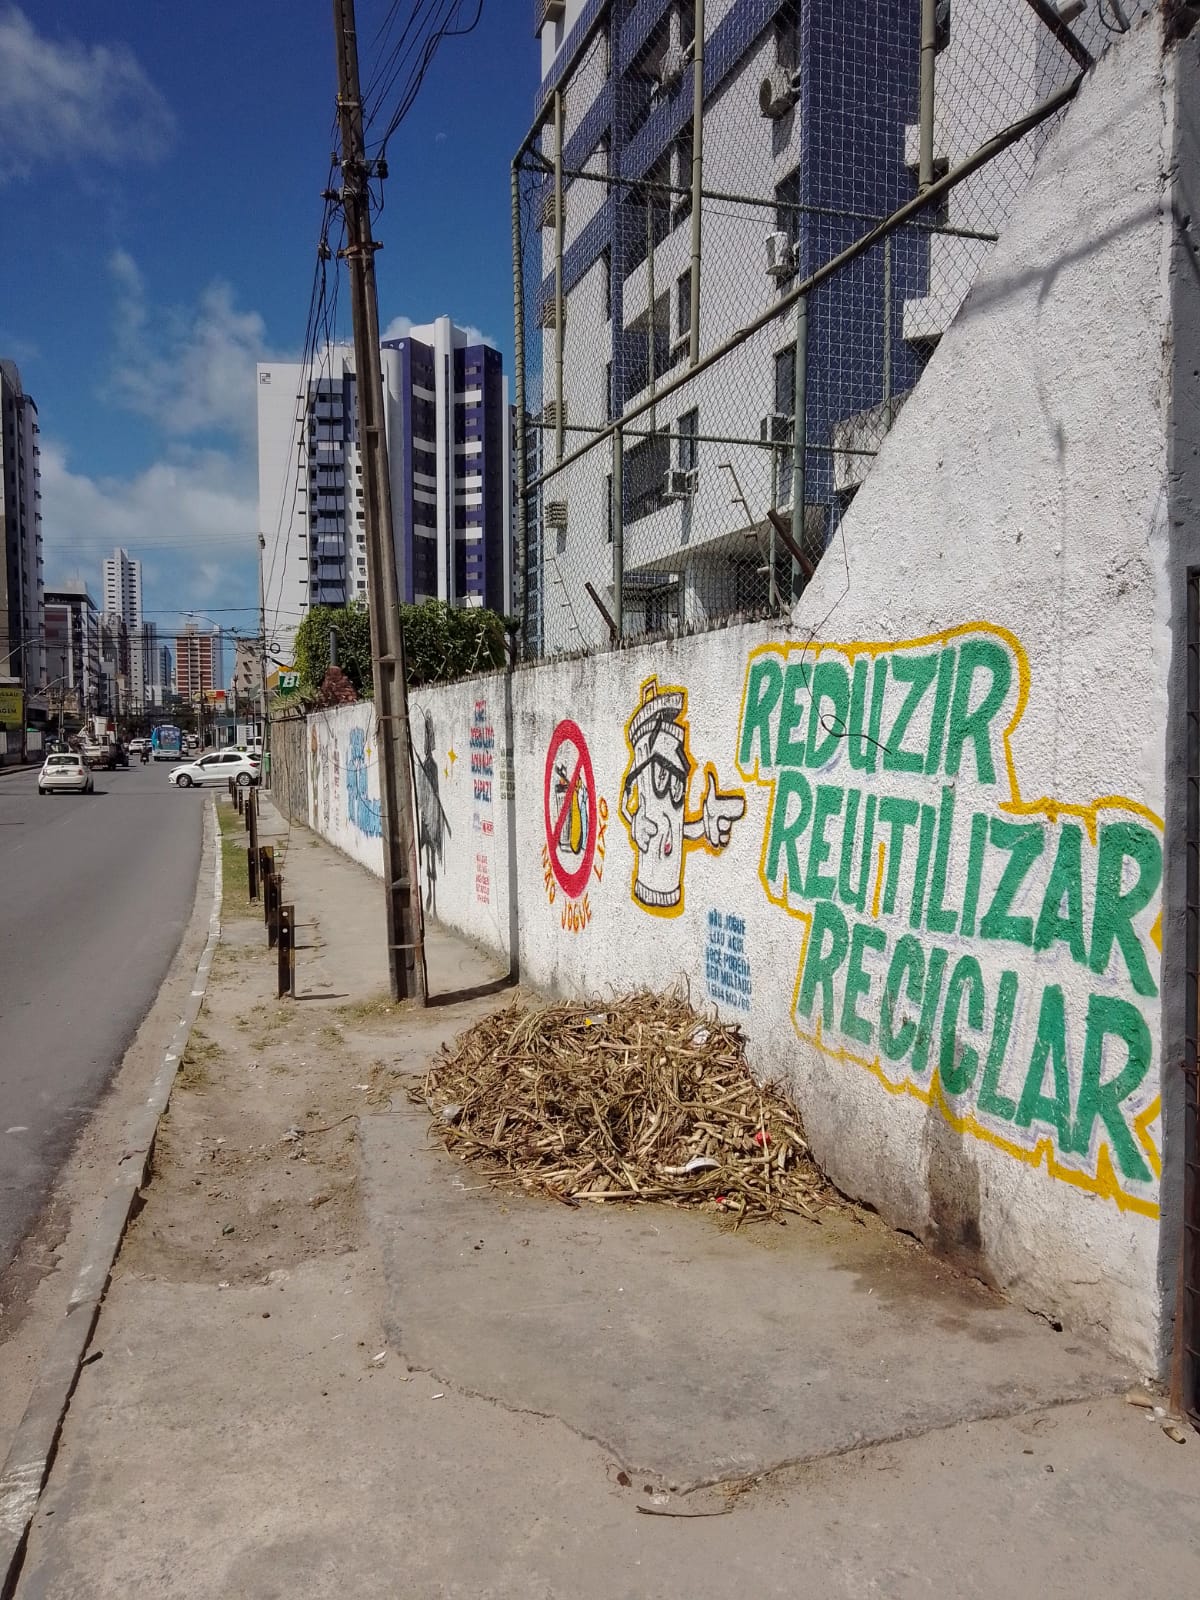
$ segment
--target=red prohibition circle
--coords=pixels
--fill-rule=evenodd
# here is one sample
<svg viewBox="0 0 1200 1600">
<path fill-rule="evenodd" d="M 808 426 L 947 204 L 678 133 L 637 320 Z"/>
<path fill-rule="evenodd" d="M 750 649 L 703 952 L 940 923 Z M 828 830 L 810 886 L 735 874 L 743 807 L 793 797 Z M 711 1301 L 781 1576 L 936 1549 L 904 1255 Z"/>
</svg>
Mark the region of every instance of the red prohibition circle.
<svg viewBox="0 0 1200 1600">
<path fill-rule="evenodd" d="M 597 802 L 590 753 L 581 731 L 574 721 L 568 719 L 560 722 L 554 730 L 547 754 L 544 783 L 544 808 L 545 828 L 552 872 L 564 894 L 570 899 L 578 899 L 586 886 L 595 856 L 597 833 Z M 563 812 L 556 818 L 552 815 L 551 804 L 555 760 L 561 748 L 570 741 L 579 751 L 574 773 L 570 778 L 563 807 L 569 806 L 580 779 L 584 780 L 587 798 L 587 841 L 582 862 L 577 870 L 568 872 L 558 858 L 558 845 L 562 829 Z"/>
</svg>

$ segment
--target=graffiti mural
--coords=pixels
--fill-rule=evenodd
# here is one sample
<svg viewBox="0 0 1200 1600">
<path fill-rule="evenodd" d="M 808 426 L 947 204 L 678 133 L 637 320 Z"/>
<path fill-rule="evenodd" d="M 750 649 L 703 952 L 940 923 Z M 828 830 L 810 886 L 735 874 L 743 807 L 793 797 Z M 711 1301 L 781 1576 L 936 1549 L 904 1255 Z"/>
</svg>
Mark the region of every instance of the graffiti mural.
<svg viewBox="0 0 1200 1600">
<path fill-rule="evenodd" d="M 431 715 L 426 711 L 423 718 L 423 753 L 415 763 L 417 810 L 418 850 L 424 866 L 426 886 L 426 908 L 433 916 L 437 914 L 436 888 L 439 868 L 444 859 L 444 839 L 452 832 L 441 800 L 439 766 L 436 755 L 434 729 Z"/>
<path fill-rule="evenodd" d="M 558 900 L 563 930 L 578 934 L 592 922 L 590 886 L 602 882 L 606 845 L 605 838 L 609 813 L 606 800 L 597 793 L 590 749 L 577 723 L 566 718 L 555 727 L 546 754 L 543 788 L 545 840 L 542 850 L 543 885 L 551 906 Z"/>
<path fill-rule="evenodd" d="M 738 728 L 738 769 L 769 795 L 759 872 L 764 893 L 802 924 L 791 1011 L 796 1032 L 829 1059 L 868 1071 L 888 1093 L 914 1097 L 936 1110 L 956 1131 L 1137 1214 L 1157 1216 L 1159 1078 L 1154 1011 L 1161 932 L 1162 824 L 1139 802 L 1113 794 L 1089 803 L 1023 797 L 1012 744 L 1031 692 L 1028 660 L 1015 635 L 981 622 L 903 643 L 768 644 L 750 653 Z"/>
<path fill-rule="evenodd" d="M 713 909 L 708 912 L 706 931 L 705 962 L 705 983 L 709 998 L 717 1003 L 745 1012 L 750 1011 L 752 995 L 751 970 L 745 947 L 746 923 L 743 917 Z"/>
<path fill-rule="evenodd" d="M 368 763 L 371 753 L 366 734 L 362 728 L 352 728 L 349 733 L 346 769 L 347 813 L 350 824 L 360 832 L 370 838 L 382 838 L 381 799 L 371 798 L 369 791 Z"/>
<path fill-rule="evenodd" d="M 688 804 L 695 764 L 690 753 L 686 689 L 676 686 L 661 688 L 653 676 L 642 684 L 640 701 L 625 729 L 630 758 L 623 778 L 619 810 L 635 852 L 632 897 L 645 911 L 670 916 L 679 914 L 684 908 L 684 872 L 687 852 L 697 845 L 716 855 L 730 843 L 733 826 L 746 812 L 744 792 L 719 790 L 715 768 L 710 762 L 704 768 L 704 788 L 699 810 L 689 814 Z"/>
<path fill-rule="evenodd" d="M 476 698 L 473 709 L 469 738 L 474 803 L 490 808 L 493 800 L 492 792 L 494 773 L 494 732 L 488 713 L 486 700 Z"/>
</svg>

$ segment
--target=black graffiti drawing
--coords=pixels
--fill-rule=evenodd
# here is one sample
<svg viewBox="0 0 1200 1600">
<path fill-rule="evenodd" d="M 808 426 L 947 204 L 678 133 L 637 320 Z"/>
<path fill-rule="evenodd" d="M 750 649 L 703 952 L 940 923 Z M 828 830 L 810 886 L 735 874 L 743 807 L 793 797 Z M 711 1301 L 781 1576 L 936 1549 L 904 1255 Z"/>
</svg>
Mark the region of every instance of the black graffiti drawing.
<svg viewBox="0 0 1200 1600">
<path fill-rule="evenodd" d="M 426 909 L 436 917 L 436 886 L 439 866 L 444 860 L 445 839 L 452 831 L 440 799 L 440 778 L 435 752 L 434 731 L 431 716 L 427 711 L 424 715 L 424 755 L 415 762 L 418 818 L 418 848 L 424 860 L 426 881 Z"/>
</svg>

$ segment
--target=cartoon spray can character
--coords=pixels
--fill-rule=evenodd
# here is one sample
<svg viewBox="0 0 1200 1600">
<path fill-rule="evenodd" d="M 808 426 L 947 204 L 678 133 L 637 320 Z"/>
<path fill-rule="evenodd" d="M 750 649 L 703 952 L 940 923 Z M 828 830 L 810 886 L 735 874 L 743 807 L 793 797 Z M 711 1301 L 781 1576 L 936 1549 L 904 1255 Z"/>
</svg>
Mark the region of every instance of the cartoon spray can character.
<svg viewBox="0 0 1200 1600">
<path fill-rule="evenodd" d="M 714 771 L 709 766 L 700 813 L 688 816 L 687 804 L 693 765 L 688 752 L 685 690 L 674 688 L 661 689 L 653 677 L 643 687 L 642 699 L 626 730 L 633 757 L 623 785 L 620 809 L 637 854 L 633 891 L 635 899 L 647 908 L 669 910 L 682 906 L 685 851 L 690 844 L 702 842 L 715 853 L 729 844 L 734 822 L 745 814 L 745 800 L 743 794 L 723 794 L 717 789 Z"/>
<path fill-rule="evenodd" d="M 554 783 L 556 810 L 563 816 L 558 842 L 560 853 L 577 859 L 581 856 L 587 843 L 588 829 L 588 796 L 585 778 L 580 776 L 568 800 L 569 781 L 565 762 L 556 765 Z"/>
</svg>

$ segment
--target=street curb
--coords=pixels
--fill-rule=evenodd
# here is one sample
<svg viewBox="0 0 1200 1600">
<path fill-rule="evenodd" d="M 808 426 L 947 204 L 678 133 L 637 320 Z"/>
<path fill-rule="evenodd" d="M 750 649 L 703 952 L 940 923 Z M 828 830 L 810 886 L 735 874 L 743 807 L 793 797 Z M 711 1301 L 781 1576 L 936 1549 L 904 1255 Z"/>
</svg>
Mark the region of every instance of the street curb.
<svg viewBox="0 0 1200 1600">
<path fill-rule="evenodd" d="M 42 762 L 32 763 L 9 765 L 0 765 L 0 777 L 39 770 Z"/>
<path fill-rule="evenodd" d="M 0 1600 L 11 1600 L 23 1561 L 29 1529 L 52 1464 L 61 1429 L 99 1314 L 111 1272 L 149 1170 L 156 1133 L 207 989 L 212 962 L 220 939 L 222 898 L 222 838 L 214 800 L 207 814 L 214 841 L 214 887 L 208 934 L 184 1009 L 144 1103 L 128 1127 L 125 1151 L 93 1232 L 65 1312 L 42 1363 L 28 1403 L 0 1474 Z"/>
</svg>

